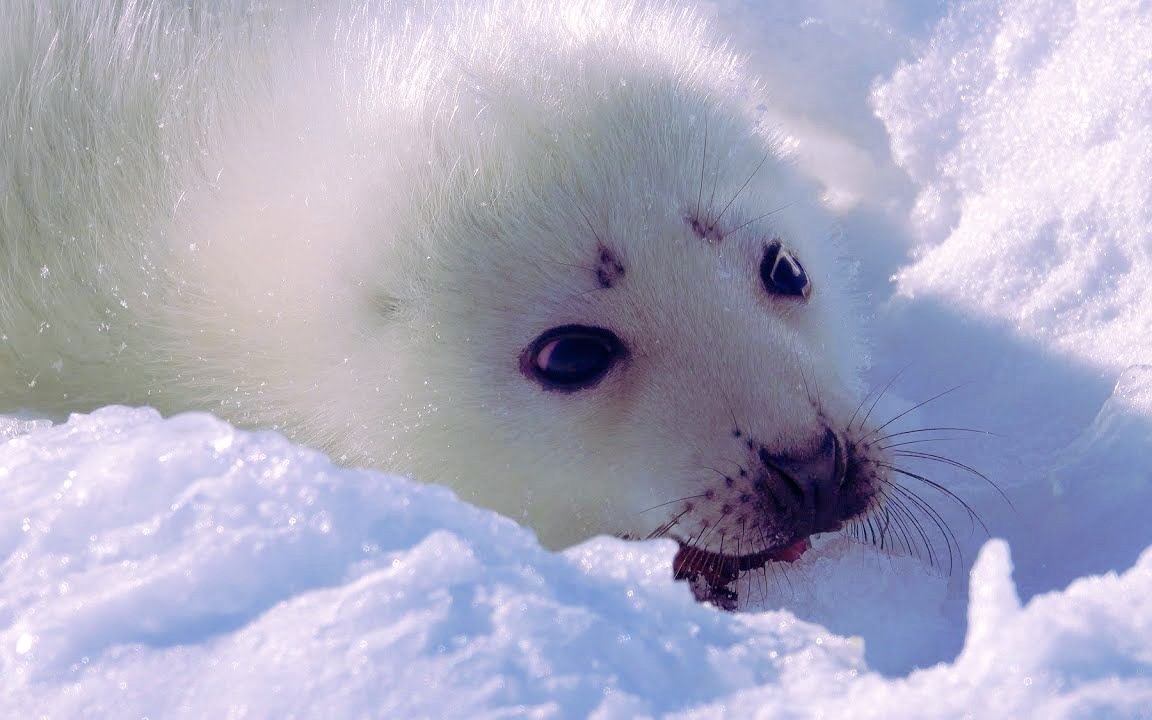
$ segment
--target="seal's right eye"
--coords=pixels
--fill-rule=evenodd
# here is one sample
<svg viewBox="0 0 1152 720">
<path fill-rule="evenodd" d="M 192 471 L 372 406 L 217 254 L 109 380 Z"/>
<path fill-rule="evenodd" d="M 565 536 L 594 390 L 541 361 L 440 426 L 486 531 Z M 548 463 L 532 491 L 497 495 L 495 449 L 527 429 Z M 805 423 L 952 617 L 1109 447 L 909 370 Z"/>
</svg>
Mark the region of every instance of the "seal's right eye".
<svg viewBox="0 0 1152 720">
<path fill-rule="evenodd" d="M 573 392 L 594 386 L 605 376 L 615 362 L 625 355 L 624 344 L 611 332 L 601 328 L 576 325 L 570 325 L 550 329 L 539 336 L 525 351 L 521 359 L 521 370 L 545 389 L 562 392 Z"/>
</svg>

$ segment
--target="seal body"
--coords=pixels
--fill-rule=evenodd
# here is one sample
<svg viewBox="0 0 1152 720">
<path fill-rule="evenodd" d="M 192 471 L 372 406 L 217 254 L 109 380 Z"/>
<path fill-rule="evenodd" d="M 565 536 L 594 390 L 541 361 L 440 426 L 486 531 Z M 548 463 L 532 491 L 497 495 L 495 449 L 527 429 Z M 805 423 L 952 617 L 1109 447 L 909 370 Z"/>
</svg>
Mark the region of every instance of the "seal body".
<svg viewBox="0 0 1152 720">
<path fill-rule="evenodd" d="M 859 345 L 831 224 L 807 197 L 770 131 L 755 121 L 763 91 L 697 16 L 668 6 L 592 0 L 406 7 L 342 0 L 316 8 L 226 2 L 21 0 L 0 5 L 0 94 L 9 99 L 0 112 L 0 409 L 60 413 L 113 403 L 153 405 L 165 413 L 206 409 L 244 426 L 276 428 L 347 463 L 377 466 L 454 487 L 460 495 L 531 525 L 547 545 L 560 547 L 595 534 L 675 538 L 696 555 L 682 571 L 720 576 L 792 554 L 810 533 L 839 528 L 873 506 L 882 475 L 868 427 L 854 420 Z"/>
</svg>

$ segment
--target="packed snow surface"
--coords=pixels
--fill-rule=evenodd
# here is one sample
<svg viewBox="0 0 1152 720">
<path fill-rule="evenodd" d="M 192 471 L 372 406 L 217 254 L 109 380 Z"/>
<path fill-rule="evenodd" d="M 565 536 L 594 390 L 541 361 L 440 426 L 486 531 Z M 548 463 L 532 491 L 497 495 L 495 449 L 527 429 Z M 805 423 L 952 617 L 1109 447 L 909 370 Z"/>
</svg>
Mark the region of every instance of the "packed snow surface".
<svg viewBox="0 0 1152 720">
<path fill-rule="evenodd" d="M 868 669 L 860 639 L 839 637 L 786 611 L 731 615 L 695 602 L 686 586 L 671 579 L 672 544 L 596 539 L 558 555 L 542 550 L 528 531 L 497 515 L 466 505 L 443 489 L 377 473 L 337 468 L 326 458 L 273 434 L 241 432 L 208 415 L 190 414 L 164 420 L 148 409 L 108 408 L 55 427 L 40 426 L 0 447 L 0 474 L 15 493 L 3 511 L 4 574 L 0 662 L 4 703 L 20 716 L 83 717 L 493 716 L 502 714 L 616 717 L 680 713 L 696 717 L 813 714 L 898 717 L 1037 713 L 1049 717 L 1108 709 L 1122 714 L 1152 707 L 1152 609 L 1152 549 L 1125 573 L 1085 578 L 1022 609 L 1012 582 L 1007 545 L 988 542 L 973 572 L 967 643 L 958 660 L 890 681 Z M 862 579 L 891 568 L 849 563 L 838 572 Z M 871 611 L 883 619 L 885 600 L 870 598 Z"/>
<path fill-rule="evenodd" d="M 944 431 L 930 450 L 977 468 L 992 481 L 926 458 L 914 462 L 973 509 L 925 490 L 955 538 L 926 523 L 933 555 L 883 551 L 834 534 L 799 559 L 748 581 L 746 612 L 731 614 L 698 603 L 672 576 L 673 544 L 595 539 L 562 553 L 549 553 L 513 521 L 462 503 L 447 490 L 373 472 L 343 468 L 272 433 L 244 433 L 202 413 L 163 419 L 148 409 L 109 408 L 56 425 L 28 417 L 0 418 L 0 709 L 4 717 L 639 717 L 1151 717 L 1152 689 L 1152 258 L 1152 6 L 1130 0 L 977 0 L 948 4 L 824 1 L 767 8 L 735 0 L 700 4 L 745 49 L 776 95 L 765 117 L 794 140 L 798 164 L 823 190 L 855 254 L 874 341 L 868 381 L 886 390 L 874 411 L 891 417 L 956 387 L 899 419 L 899 427 L 963 427 L 989 434 Z"/>
</svg>

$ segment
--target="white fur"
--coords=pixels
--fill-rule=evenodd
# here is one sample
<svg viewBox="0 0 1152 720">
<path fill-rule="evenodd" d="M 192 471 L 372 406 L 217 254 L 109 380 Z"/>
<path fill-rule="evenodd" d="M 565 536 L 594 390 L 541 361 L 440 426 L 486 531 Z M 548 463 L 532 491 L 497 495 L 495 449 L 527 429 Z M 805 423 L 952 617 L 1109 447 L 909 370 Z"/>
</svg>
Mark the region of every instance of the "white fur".
<svg viewBox="0 0 1152 720">
<path fill-rule="evenodd" d="M 818 442 L 818 413 L 846 423 L 859 353 L 828 224 L 808 203 L 752 110 L 764 95 L 698 16 L 672 7 L 606 0 L 505 0 L 457 9 L 426 3 L 409 10 L 358 0 L 276 9 L 234 1 L 188 4 L 180 0 L 14 0 L 0 5 L 0 254 L 0 409 L 81 410 L 109 403 L 151 404 L 166 412 L 207 409 L 246 426 L 276 427 L 349 463 L 371 464 L 454 486 L 461 495 L 528 523 L 553 547 L 603 532 L 643 536 L 669 518 L 658 506 L 720 481 L 741 458 L 733 423 L 775 449 L 800 452 Z M 630 359 L 593 389 L 571 394 L 547 393 L 520 372 L 519 355 L 543 330 L 570 322 L 611 328 L 629 345 Z M 797 253 L 814 282 L 807 304 L 769 298 L 756 275 L 764 244 L 777 236 Z M 628 272 L 616 288 L 599 289 L 591 272 L 600 238 L 619 252 Z M 775 210 L 711 245 L 695 235 L 686 218 L 697 212 L 714 219 L 724 209 L 720 227 L 731 230 Z"/>
</svg>

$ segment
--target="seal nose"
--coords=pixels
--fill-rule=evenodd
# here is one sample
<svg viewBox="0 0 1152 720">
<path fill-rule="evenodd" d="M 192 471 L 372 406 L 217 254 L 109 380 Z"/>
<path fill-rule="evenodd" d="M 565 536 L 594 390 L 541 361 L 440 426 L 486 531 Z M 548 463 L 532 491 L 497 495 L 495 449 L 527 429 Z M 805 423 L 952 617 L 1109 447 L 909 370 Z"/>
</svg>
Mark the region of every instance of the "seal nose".
<svg viewBox="0 0 1152 720">
<path fill-rule="evenodd" d="M 826 429 L 821 443 L 814 454 L 800 457 L 785 454 L 775 455 L 761 447 L 759 454 L 761 462 L 777 476 L 784 491 L 794 504 L 795 516 L 800 526 L 811 525 L 807 534 L 839 529 L 843 519 L 840 512 L 840 492 L 846 473 L 847 462 L 843 443 L 834 431 Z"/>
</svg>

